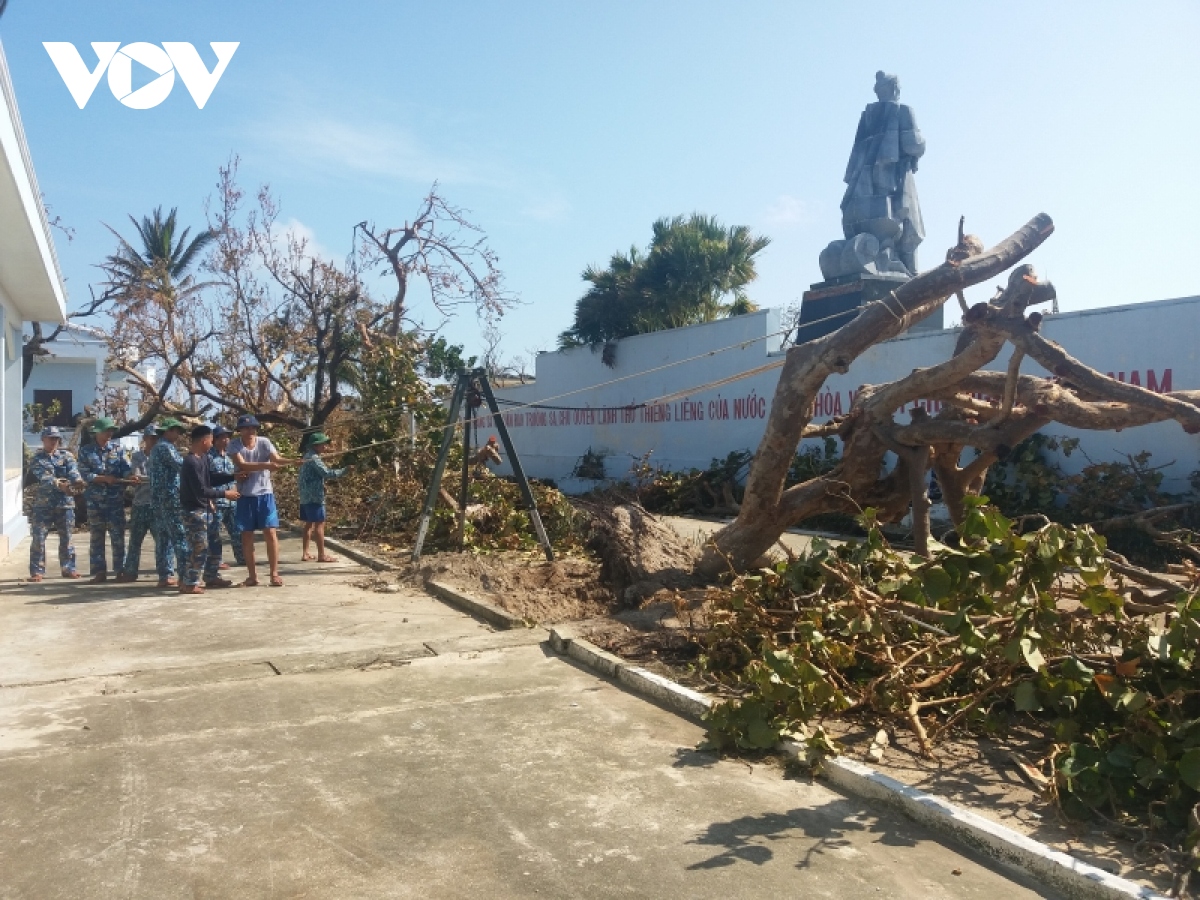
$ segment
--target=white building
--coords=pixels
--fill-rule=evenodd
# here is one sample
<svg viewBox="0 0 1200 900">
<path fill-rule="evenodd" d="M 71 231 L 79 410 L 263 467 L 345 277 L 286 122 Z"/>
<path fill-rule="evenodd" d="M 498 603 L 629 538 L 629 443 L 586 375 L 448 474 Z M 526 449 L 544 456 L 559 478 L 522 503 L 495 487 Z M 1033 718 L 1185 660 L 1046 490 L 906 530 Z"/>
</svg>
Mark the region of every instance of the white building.
<svg viewBox="0 0 1200 900">
<path fill-rule="evenodd" d="M 22 345 L 24 325 L 26 321 L 63 322 L 66 314 L 66 298 L 53 242 L 21 122 L 3 51 L 0 47 L 0 341 L 4 346 L 0 359 L 0 460 L 3 464 L 3 480 L 0 492 L 0 559 L 7 555 L 15 544 L 28 534 L 28 524 L 22 512 L 23 435 Z"/>
<path fill-rule="evenodd" d="M 72 427 L 76 416 L 85 415 L 85 406 L 97 410 L 102 395 L 109 345 L 103 332 L 95 328 L 72 324 L 64 327 L 57 337 L 43 346 L 45 353 L 36 357 L 30 376 L 24 387 L 24 404 L 36 404 L 48 411 L 56 401 L 59 409 L 58 415 L 44 422 L 66 428 Z M 27 442 L 34 446 L 40 446 L 38 434 L 32 430 L 26 433 Z"/>
</svg>

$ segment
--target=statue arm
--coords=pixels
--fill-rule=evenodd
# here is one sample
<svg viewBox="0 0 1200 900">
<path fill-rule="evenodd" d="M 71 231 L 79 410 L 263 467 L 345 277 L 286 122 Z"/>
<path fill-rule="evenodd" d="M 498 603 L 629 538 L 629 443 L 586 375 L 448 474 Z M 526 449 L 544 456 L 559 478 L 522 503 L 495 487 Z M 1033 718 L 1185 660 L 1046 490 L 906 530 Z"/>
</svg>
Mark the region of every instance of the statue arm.
<svg viewBox="0 0 1200 900">
<path fill-rule="evenodd" d="M 925 141 L 920 132 L 915 121 L 915 117 L 910 107 L 902 106 L 901 111 L 900 149 L 905 156 L 911 158 L 911 167 L 914 173 L 917 169 L 917 161 L 925 151 Z"/>
</svg>

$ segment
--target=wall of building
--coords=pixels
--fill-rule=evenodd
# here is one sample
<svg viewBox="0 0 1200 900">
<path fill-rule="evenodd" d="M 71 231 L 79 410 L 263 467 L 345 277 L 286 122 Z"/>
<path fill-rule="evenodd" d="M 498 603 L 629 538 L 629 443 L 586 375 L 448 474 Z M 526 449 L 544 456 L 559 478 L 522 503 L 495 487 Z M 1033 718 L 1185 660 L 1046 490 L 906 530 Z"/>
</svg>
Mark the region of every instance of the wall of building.
<svg viewBox="0 0 1200 900">
<path fill-rule="evenodd" d="M 99 376 L 96 361 L 92 359 L 47 358 L 36 363 L 23 393 L 25 404 L 34 403 L 34 390 L 72 390 L 72 405 L 71 414 L 81 414 L 85 405 L 95 404 L 99 395 Z"/>
<path fill-rule="evenodd" d="M 5 296 L 0 299 L 0 358 L 0 456 L 4 465 L 0 490 L 0 557 L 7 556 L 8 552 L 28 534 L 28 523 L 23 513 L 22 493 L 23 469 L 23 423 L 21 329 L 22 323 Z"/>
<path fill-rule="evenodd" d="M 782 364 L 779 312 L 767 309 L 755 314 L 621 340 L 617 347 L 615 369 L 603 365 L 601 354 L 586 347 L 538 355 L 536 383 L 496 392 L 507 402 L 571 408 L 511 409 L 505 417 L 526 471 L 534 477 L 555 480 L 565 491 L 588 491 L 596 482 L 571 476 L 581 457 L 590 450 L 605 457 L 606 476 L 624 478 L 633 462 L 649 454 L 651 463 L 673 471 L 707 467 L 712 460 L 740 450 L 755 450 L 762 436 Z M 1200 366 L 1194 337 L 1200 313 L 1200 296 L 1047 316 L 1041 331 L 1082 361 L 1114 377 L 1158 391 L 1200 389 Z M 847 412 L 860 385 L 884 383 L 951 357 L 960 329 L 908 334 L 873 348 L 856 361 L 846 375 L 830 377 L 816 404 L 814 422 Z M 1169 489 L 1184 490 L 1190 473 L 1200 468 L 1200 437 L 1185 434 L 1177 424 L 1165 423 L 1120 432 L 1082 433 L 1054 426 L 1051 433 L 1080 437 L 1087 457 L 1099 461 L 1150 450 L 1154 465 L 1170 464 L 1165 472 Z M 720 386 L 712 383 L 768 365 L 768 370 Z M 1086 464 L 1087 458 L 1077 453 L 1062 463 L 1070 472 Z M 988 369 L 1004 372 L 1008 358 L 1007 349 Z M 1026 359 L 1022 372 L 1045 375 L 1038 365 Z M 670 397 L 648 408 L 620 408 Z M 906 410 L 896 420 L 908 421 Z"/>
</svg>

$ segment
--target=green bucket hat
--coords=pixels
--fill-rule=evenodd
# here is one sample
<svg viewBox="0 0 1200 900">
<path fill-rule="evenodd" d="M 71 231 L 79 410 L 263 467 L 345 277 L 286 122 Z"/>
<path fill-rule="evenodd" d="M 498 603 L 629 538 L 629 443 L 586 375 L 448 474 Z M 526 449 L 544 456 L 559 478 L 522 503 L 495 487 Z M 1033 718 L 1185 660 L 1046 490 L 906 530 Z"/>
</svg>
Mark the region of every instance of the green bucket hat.
<svg viewBox="0 0 1200 900">
<path fill-rule="evenodd" d="M 117 422 L 112 417 L 103 417 L 96 419 L 90 429 L 93 434 L 111 430 L 116 430 L 118 426 Z"/>
<path fill-rule="evenodd" d="M 186 430 L 186 425 L 181 421 L 175 418 L 164 418 L 157 427 L 160 434 L 168 430 L 173 429 Z"/>
<path fill-rule="evenodd" d="M 325 434 L 321 432 L 318 432 L 311 435 L 309 439 L 309 446 L 330 443 L 330 438 Z"/>
</svg>

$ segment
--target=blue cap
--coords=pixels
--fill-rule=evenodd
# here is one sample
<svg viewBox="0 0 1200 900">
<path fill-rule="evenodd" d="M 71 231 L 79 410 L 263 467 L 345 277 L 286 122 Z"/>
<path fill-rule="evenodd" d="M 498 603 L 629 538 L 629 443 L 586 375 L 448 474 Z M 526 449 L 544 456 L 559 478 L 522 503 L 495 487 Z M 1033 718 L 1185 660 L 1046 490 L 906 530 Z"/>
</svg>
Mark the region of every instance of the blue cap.
<svg viewBox="0 0 1200 900">
<path fill-rule="evenodd" d="M 154 437 L 158 436 L 158 428 L 153 424 L 149 424 L 143 429 L 142 436 L 145 437 Z"/>
<path fill-rule="evenodd" d="M 236 429 L 241 429 L 250 427 L 257 428 L 259 427 L 259 423 L 255 416 L 251 415 L 243 415 L 238 418 L 236 425 Z"/>
<path fill-rule="evenodd" d="M 214 439 L 229 436 L 231 435 L 231 431 L 220 425 L 216 425 L 211 432 Z"/>
<path fill-rule="evenodd" d="M 61 440 L 62 434 L 58 427 L 54 426 L 48 426 L 42 430 L 41 435 L 42 438 L 56 438 Z"/>
</svg>

